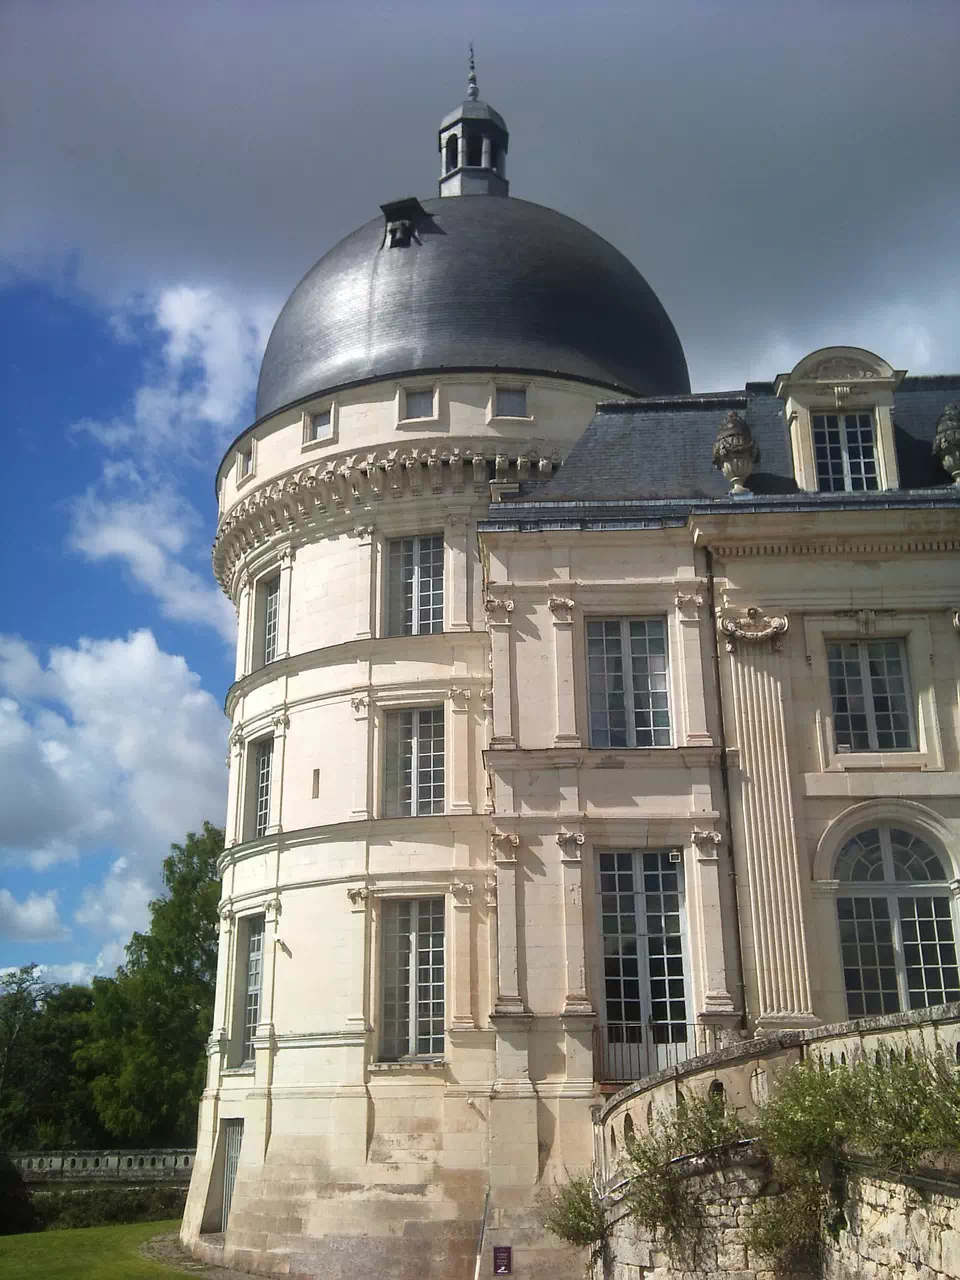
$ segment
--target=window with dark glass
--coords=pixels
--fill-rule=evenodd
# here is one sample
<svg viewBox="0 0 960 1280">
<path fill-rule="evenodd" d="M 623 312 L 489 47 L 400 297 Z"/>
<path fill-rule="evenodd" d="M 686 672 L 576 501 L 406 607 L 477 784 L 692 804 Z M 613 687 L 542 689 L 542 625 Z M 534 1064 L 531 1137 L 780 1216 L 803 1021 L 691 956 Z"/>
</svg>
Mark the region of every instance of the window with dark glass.
<svg viewBox="0 0 960 1280">
<path fill-rule="evenodd" d="M 387 548 L 387 627 L 389 635 L 416 635 L 443 632 L 443 588 L 444 552 L 442 535 L 434 534 L 389 540 Z"/>
<path fill-rule="evenodd" d="M 445 168 L 446 172 L 450 172 L 456 168 L 458 164 L 458 137 L 452 136 L 447 139 L 445 146 Z"/>
<path fill-rule="evenodd" d="M 668 668 L 666 622 L 660 618 L 618 618 L 588 621 L 586 628 L 590 746 L 603 748 L 669 746 L 672 741 L 668 697 Z"/>
<path fill-rule="evenodd" d="M 434 417 L 434 395 L 433 388 L 408 390 L 404 392 L 404 418 L 413 420 Z"/>
<path fill-rule="evenodd" d="M 483 140 L 481 136 L 467 136 L 466 141 L 466 163 L 467 167 L 482 167 L 482 156 Z"/>
<path fill-rule="evenodd" d="M 495 417 L 514 417 L 527 418 L 526 389 L 520 388 L 498 387 L 496 391 L 495 404 Z"/>
<path fill-rule="evenodd" d="M 385 718 L 384 806 L 386 817 L 421 816 L 444 813 L 444 714 L 442 706 L 389 711 Z"/>
<path fill-rule="evenodd" d="M 280 576 L 276 575 L 260 587 L 260 616 L 262 659 L 264 665 L 274 661 L 278 652 L 279 620 Z"/>
<path fill-rule="evenodd" d="M 381 1001 L 380 1060 L 395 1061 L 408 1057 L 441 1055 L 444 1051 L 444 898 L 435 897 L 422 899 L 384 899 L 381 904 Z"/>
<path fill-rule="evenodd" d="M 911 711 L 905 645 L 899 638 L 883 640 L 831 642 L 827 644 L 827 661 L 837 751 L 916 750 Z"/>
<path fill-rule="evenodd" d="M 944 858 L 919 836 L 898 828 L 879 827 L 860 832 L 845 843 L 836 860 L 835 877 L 841 884 L 837 907 L 843 973 L 849 1017 L 893 1013 L 960 1000 L 960 983 L 948 871 Z"/>
<path fill-rule="evenodd" d="M 873 414 L 868 412 L 812 414 L 813 436 L 818 488 L 822 491 L 858 491 L 879 489 Z"/>
<path fill-rule="evenodd" d="M 265 924 L 263 916 L 253 916 L 245 922 L 245 984 L 243 1008 L 244 1019 L 241 1052 L 241 1062 L 250 1062 L 254 1056 L 254 1040 L 259 1022 L 262 985 L 262 973 L 264 930 Z"/>
<path fill-rule="evenodd" d="M 272 777 L 273 747 L 273 738 L 268 738 L 255 743 L 253 766 L 253 838 L 259 838 L 266 834 L 270 821 L 270 808 Z"/>
</svg>

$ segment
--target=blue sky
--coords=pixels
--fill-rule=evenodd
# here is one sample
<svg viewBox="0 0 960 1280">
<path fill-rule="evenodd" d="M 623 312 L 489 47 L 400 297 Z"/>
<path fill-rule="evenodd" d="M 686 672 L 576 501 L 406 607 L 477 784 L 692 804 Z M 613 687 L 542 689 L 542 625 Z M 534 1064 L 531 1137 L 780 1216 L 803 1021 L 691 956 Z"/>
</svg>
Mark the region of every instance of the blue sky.
<svg viewBox="0 0 960 1280">
<path fill-rule="evenodd" d="M 839 342 L 866 346 L 914 373 L 956 371 L 960 335 L 955 2 L 916 0 L 905 24 L 903 0 L 677 0 L 666 2 L 491 0 L 479 25 L 470 7 L 411 0 L 406 4 L 231 0 L 8 0 L 0 17 L 4 200 L 0 206 L 0 406 L 6 451 L 0 639 L 0 967 L 38 960 L 57 978 L 84 980 L 117 964 L 132 928 L 142 927 L 169 842 L 224 810 L 226 724 L 219 709 L 232 675 L 233 611 L 210 576 L 214 469 L 227 442 L 249 422 L 260 355 L 276 313 L 297 280 L 326 249 L 394 197 L 434 193 L 437 123 L 465 92 L 466 41 L 476 40 L 481 91 L 508 119 L 512 192 L 584 220 L 625 252 L 655 287 L 680 332 L 695 388 L 716 390 L 777 375 L 814 347 Z"/>
</svg>

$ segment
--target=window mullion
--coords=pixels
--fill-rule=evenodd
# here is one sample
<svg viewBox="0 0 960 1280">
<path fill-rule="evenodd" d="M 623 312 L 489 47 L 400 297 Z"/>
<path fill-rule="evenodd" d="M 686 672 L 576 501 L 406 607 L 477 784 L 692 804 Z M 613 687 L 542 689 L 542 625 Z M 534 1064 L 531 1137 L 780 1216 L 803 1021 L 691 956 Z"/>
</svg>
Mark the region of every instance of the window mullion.
<svg viewBox="0 0 960 1280">
<path fill-rule="evenodd" d="M 415 536 L 412 540 L 413 546 L 411 582 L 411 634 L 418 635 L 420 630 L 419 626 L 420 612 L 419 608 L 421 569 L 420 563 L 421 543 L 419 536 Z"/>
<path fill-rule="evenodd" d="M 624 618 L 621 622 L 621 646 L 626 726 L 628 745 L 633 748 L 637 747 L 636 734 L 636 721 L 633 678 L 633 658 L 630 637 L 630 621 Z"/>
<path fill-rule="evenodd" d="M 418 786 L 419 776 L 420 714 L 419 710 L 413 710 L 411 718 L 410 756 L 411 760 L 411 783 L 410 816 L 417 816 L 419 812 L 419 790 Z"/>
<path fill-rule="evenodd" d="M 844 489 L 849 492 L 853 490 L 853 486 L 849 454 L 849 435 L 846 414 L 839 415 L 841 450 L 841 456 L 844 478 Z"/>
<path fill-rule="evenodd" d="M 417 1025 L 418 983 L 418 966 L 419 902 L 415 900 L 411 903 L 410 924 L 410 932 L 408 937 L 410 974 L 408 994 L 408 1055 L 416 1056 L 418 1048 Z"/>
<path fill-rule="evenodd" d="M 867 721 L 867 726 L 869 746 L 870 750 L 879 750 L 879 745 L 874 702 L 874 693 L 870 669 L 869 646 L 865 641 L 858 645 L 862 687 L 864 692 L 864 708 Z"/>
<path fill-rule="evenodd" d="M 892 933 L 896 965 L 896 974 L 900 1003 L 901 1012 L 909 1012 L 911 1005 L 906 969 L 906 959 L 904 951 L 900 910 L 900 897 L 895 888 L 893 893 L 888 897 L 888 908 L 890 912 Z"/>
</svg>

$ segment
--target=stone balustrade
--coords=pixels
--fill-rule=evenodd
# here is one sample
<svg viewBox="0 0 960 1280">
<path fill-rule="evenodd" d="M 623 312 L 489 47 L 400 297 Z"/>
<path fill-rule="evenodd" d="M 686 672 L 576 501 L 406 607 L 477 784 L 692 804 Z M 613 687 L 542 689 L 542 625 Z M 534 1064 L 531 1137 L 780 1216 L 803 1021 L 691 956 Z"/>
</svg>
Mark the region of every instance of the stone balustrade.
<svg viewBox="0 0 960 1280">
<path fill-rule="evenodd" d="M 8 1158 L 25 1183 L 114 1182 L 138 1183 L 149 1182 L 189 1182 L 193 1170 L 195 1149 L 175 1149 L 139 1148 L 135 1149 L 18 1151 L 8 1153 Z"/>
</svg>

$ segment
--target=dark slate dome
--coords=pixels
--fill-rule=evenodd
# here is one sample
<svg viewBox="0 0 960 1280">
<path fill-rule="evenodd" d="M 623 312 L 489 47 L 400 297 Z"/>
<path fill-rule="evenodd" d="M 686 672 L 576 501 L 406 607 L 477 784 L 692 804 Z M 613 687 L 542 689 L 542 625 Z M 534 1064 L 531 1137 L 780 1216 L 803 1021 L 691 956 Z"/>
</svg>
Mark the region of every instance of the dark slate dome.
<svg viewBox="0 0 960 1280">
<path fill-rule="evenodd" d="M 632 264 L 603 238 L 569 217 L 532 203 L 492 194 L 427 199 L 413 216 L 414 232 L 407 244 L 390 246 L 383 217 L 375 218 L 333 247 L 298 284 L 275 324 L 262 363 L 257 396 L 257 419 L 319 393 L 371 380 L 430 372 L 488 371 L 555 375 L 597 383 L 619 394 L 642 396 L 689 393 L 689 380 L 683 351 L 674 327 L 656 295 Z"/>
</svg>

